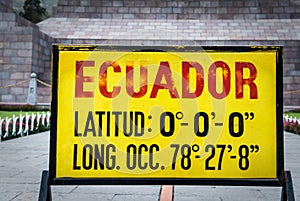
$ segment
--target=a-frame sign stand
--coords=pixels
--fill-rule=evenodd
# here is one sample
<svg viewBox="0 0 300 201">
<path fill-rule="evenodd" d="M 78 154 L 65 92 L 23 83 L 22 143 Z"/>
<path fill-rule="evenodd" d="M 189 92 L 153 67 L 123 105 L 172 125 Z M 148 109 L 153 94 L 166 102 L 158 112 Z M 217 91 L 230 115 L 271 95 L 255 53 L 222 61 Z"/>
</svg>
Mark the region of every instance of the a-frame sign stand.
<svg viewBox="0 0 300 201">
<path fill-rule="evenodd" d="M 283 178 L 282 184 L 282 188 L 281 201 L 293 201 L 295 200 L 293 186 L 292 178 L 291 173 L 290 171 L 285 171 L 283 174 L 282 180 Z"/>
<path fill-rule="evenodd" d="M 290 171 L 285 171 L 282 176 L 282 186 L 281 201 L 295 201 L 293 186 L 292 178 L 291 173 Z M 52 201 L 51 189 L 51 185 L 49 183 L 49 172 L 46 170 L 45 169 L 42 173 L 39 195 L 38 201 Z"/>
<path fill-rule="evenodd" d="M 42 175 L 40 187 L 39 196 L 38 200 L 41 201 L 52 201 L 51 186 L 49 183 L 49 172 L 47 170 L 43 170 Z"/>
<path fill-rule="evenodd" d="M 51 185 L 192 185 L 219 186 L 249 186 L 282 187 L 281 201 L 295 201 L 291 172 L 284 169 L 283 114 L 283 48 L 279 46 L 261 46 L 257 47 L 245 46 L 164 47 L 124 46 L 76 45 L 53 45 L 52 93 L 51 110 L 50 154 L 49 171 L 43 170 L 40 189 L 39 201 L 52 201 Z M 142 138 L 138 129 L 135 132 L 136 136 L 128 136 L 118 128 L 117 120 L 111 121 L 111 112 L 115 112 L 115 118 L 119 118 L 123 110 L 123 129 L 132 117 L 126 115 L 129 109 L 136 115 L 135 126 L 144 132 L 146 123 L 160 125 L 157 137 L 150 140 Z M 94 149 L 89 141 L 79 141 L 87 138 L 80 131 L 80 127 L 86 133 L 91 132 L 93 141 L 101 143 L 108 137 L 112 140 L 110 144 L 102 144 L 104 149 L 115 158 L 113 165 L 104 159 L 104 150 L 96 156 L 84 157 Z M 153 85 L 151 93 L 147 89 L 134 92 L 133 68 L 137 68 L 135 64 L 140 63 L 140 80 L 147 80 L 149 76 L 156 76 L 153 84 L 145 81 L 145 86 Z M 208 144 L 203 143 L 209 133 L 209 127 L 213 133 L 225 136 L 222 140 Z M 223 73 L 223 93 L 217 91 L 217 69 Z M 123 104 L 124 98 L 136 101 L 136 97 L 143 98 L 138 104 Z M 99 136 L 97 136 L 94 120 L 97 115 L 101 122 Z M 215 118 L 216 112 L 225 116 L 217 122 L 210 122 L 209 114 Z M 170 107 L 170 98 L 177 98 L 180 102 L 179 106 Z M 196 81 L 196 91 L 190 92 L 191 76 Z M 80 149 L 83 154 L 82 161 L 85 161 L 81 167 L 77 159 Z M 131 175 L 141 170 L 153 171 L 152 174 Z M 151 112 L 152 107 L 166 108 L 163 112 Z M 229 94 L 231 84 L 235 80 L 236 91 Z M 130 137 L 136 137 L 143 140 L 143 144 L 132 141 Z M 148 155 L 150 159 L 142 164 L 142 154 Z M 202 92 L 211 100 L 200 101 Z M 79 116 L 87 114 L 86 122 L 78 120 Z M 206 154 L 206 159 L 199 153 L 200 145 Z M 114 83 L 112 91 L 108 86 L 108 78 Z M 98 167 L 102 169 L 101 176 L 95 176 Z M 252 135 L 253 130 L 259 131 L 263 136 Z M 228 127 L 219 132 L 219 127 L 226 123 Z M 218 165 L 210 163 L 212 158 L 218 159 Z M 112 110 L 114 103 L 121 107 L 116 111 Z M 177 125 L 175 121 L 183 119 L 185 113 L 185 121 Z M 85 74 L 83 68 L 93 69 L 90 73 Z M 126 72 L 126 82 L 123 82 L 122 72 Z M 110 130 L 115 127 L 115 136 L 111 135 Z M 127 90 L 118 97 L 121 88 Z M 102 121 L 102 115 L 106 114 L 107 120 Z M 64 165 L 73 163 L 73 169 Z M 203 88 L 207 80 L 209 89 Z M 227 111 L 217 110 L 226 106 Z M 203 131 L 199 131 L 199 126 L 203 124 Z M 94 95 L 93 89 L 97 90 L 98 96 Z M 200 156 L 206 164 L 201 165 Z M 182 91 L 181 96 L 177 91 L 177 87 Z M 255 157 L 254 153 L 261 154 L 259 158 Z M 141 124 L 137 126 L 139 114 Z M 85 82 L 90 88 L 84 89 Z M 152 132 L 152 128 L 148 127 L 147 132 Z M 97 162 L 93 170 L 93 160 Z M 184 170 L 189 170 L 182 178 Z M 157 94 L 160 89 L 166 92 Z M 208 106 L 216 104 L 215 109 Z M 228 156 L 222 160 L 225 152 Z M 266 158 L 271 161 L 259 161 Z M 100 147 L 95 143 L 95 150 Z M 220 154 L 215 154 L 217 147 Z M 243 99 L 245 93 L 249 97 Z M 102 126 L 106 133 L 102 134 Z M 190 74 L 190 69 L 196 72 Z M 245 84 L 248 90 L 243 90 Z M 148 58 L 149 64 L 144 62 Z M 154 63 L 157 67 L 151 68 Z M 111 99 L 116 97 L 116 102 Z M 238 109 L 236 103 L 240 103 Z M 69 146 L 65 146 L 67 141 Z M 73 156 L 68 155 L 73 152 Z"/>
</svg>

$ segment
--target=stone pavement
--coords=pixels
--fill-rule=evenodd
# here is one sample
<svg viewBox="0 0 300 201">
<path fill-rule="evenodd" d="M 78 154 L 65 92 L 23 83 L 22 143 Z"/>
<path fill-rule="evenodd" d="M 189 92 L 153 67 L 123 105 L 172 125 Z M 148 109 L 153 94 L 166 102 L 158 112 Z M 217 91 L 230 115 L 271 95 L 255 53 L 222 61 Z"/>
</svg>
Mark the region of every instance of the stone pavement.
<svg viewBox="0 0 300 201">
<path fill-rule="evenodd" d="M 0 201 L 17 201 L 38 200 L 38 195 L 42 170 L 48 169 L 48 155 L 49 131 L 43 133 L 30 136 L 2 142 L 0 142 Z M 78 201 L 82 200 L 87 201 L 91 200 L 116 201 L 149 201 L 158 201 L 161 186 L 52 186 L 52 191 L 53 201 Z M 251 201 L 249 200 L 261 201 L 280 200 L 281 188 L 265 187 L 213 187 L 209 186 L 205 187 L 201 186 L 175 186 L 174 193 L 174 201 L 181 201 L 199 200 L 212 201 L 238 201 L 242 200 Z M 300 200 L 300 167 L 299 152 L 300 136 L 288 133 L 285 133 L 285 162 L 286 170 L 291 170 L 292 172 L 296 200 Z"/>
</svg>

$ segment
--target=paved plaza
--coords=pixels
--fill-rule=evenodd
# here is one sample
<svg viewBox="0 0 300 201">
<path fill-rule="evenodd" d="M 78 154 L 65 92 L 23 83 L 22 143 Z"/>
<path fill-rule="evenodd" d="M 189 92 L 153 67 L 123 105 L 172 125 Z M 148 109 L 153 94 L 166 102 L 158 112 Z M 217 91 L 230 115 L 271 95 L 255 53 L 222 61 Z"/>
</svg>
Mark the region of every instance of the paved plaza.
<svg viewBox="0 0 300 201">
<path fill-rule="evenodd" d="M 42 170 L 48 169 L 49 132 L 42 133 L 7 141 L 0 142 L 0 201 L 17 201 L 37 200 L 39 191 Z M 159 197 L 161 186 L 52 186 L 52 195 L 53 201 L 78 201 L 82 200 L 87 201 L 91 200 L 112 201 L 158 201 Z M 210 201 L 235 201 L 246 200 L 261 201 L 280 200 L 281 189 L 272 187 L 231 187 L 193 186 L 175 186 L 174 191 L 174 201 L 193 201 L 197 200 Z M 300 136 L 289 133 L 285 133 L 285 169 L 291 171 L 293 179 L 295 195 L 296 200 L 300 200 L 300 167 L 299 152 Z"/>
</svg>

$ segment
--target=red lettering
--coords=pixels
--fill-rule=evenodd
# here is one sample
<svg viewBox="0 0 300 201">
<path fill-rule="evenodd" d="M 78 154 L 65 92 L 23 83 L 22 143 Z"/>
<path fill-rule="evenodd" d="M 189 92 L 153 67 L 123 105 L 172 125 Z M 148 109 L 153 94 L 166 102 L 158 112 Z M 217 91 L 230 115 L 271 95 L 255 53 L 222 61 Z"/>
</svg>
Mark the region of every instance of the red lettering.
<svg viewBox="0 0 300 201">
<path fill-rule="evenodd" d="M 243 98 L 244 96 L 244 85 L 248 85 L 250 90 L 250 99 L 257 99 L 258 97 L 258 90 L 256 85 L 254 82 L 257 76 L 257 72 L 256 68 L 252 63 L 248 62 L 236 62 L 236 98 L 239 99 Z M 249 78 L 245 79 L 243 73 L 244 68 L 245 68 L 249 69 L 250 73 L 250 74 Z"/>
<path fill-rule="evenodd" d="M 134 98 L 140 98 L 144 96 L 147 92 L 147 85 L 148 81 L 147 76 L 147 69 L 145 66 L 146 63 L 145 62 L 141 62 L 140 73 L 140 88 L 138 92 L 135 92 L 134 89 L 134 77 L 133 73 L 134 69 L 133 64 L 135 62 L 131 61 L 129 62 L 127 62 L 126 69 L 126 90 L 129 96 L 133 97 Z"/>
<path fill-rule="evenodd" d="M 93 77 L 87 76 L 83 76 L 83 71 L 84 67 L 94 67 L 94 61 L 76 61 L 76 72 L 75 89 L 75 96 L 76 98 L 83 97 L 93 97 L 93 95 L 94 95 L 92 91 L 84 91 L 84 82 L 92 82 L 94 81 Z"/>
<path fill-rule="evenodd" d="M 204 90 L 204 70 L 201 64 L 196 62 L 181 61 L 182 73 L 182 89 L 182 98 L 196 98 L 202 95 Z M 231 73 L 228 64 L 223 61 L 217 61 L 212 63 L 208 70 L 208 91 L 212 97 L 219 99 L 223 99 L 227 97 L 230 91 L 231 83 Z M 135 98 L 140 98 L 146 95 L 148 90 L 148 72 L 147 63 L 144 61 L 140 61 L 140 68 L 134 68 L 134 61 L 126 61 L 126 91 L 129 96 Z M 257 69 L 251 62 L 236 62 L 235 65 L 235 95 L 236 99 L 240 99 L 244 98 L 244 85 L 248 85 L 250 99 L 258 99 L 258 88 L 255 82 L 257 75 Z M 179 98 L 179 95 L 173 79 L 172 72 L 168 61 L 161 61 L 156 75 L 150 96 L 150 98 L 157 98 L 159 90 L 167 90 L 169 93 L 171 98 Z M 108 71 L 112 73 L 109 76 L 117 75 L 113 73 L 121 73 L 121 68 L 117 62 L 111 61 L 106 61 L 100 66 L 99 73 L 99 81 L 98 85 L 100 93 L 107 98 L 113 98 L 119 95 L 121 91 L 121 86 L 108 84 L 109 80 L 108 75 Z M 75 98 L 86 98 L 94 96 L 94 92 L 90 91 L 84 90 L 85 83 L 95 82 L 93 76 L 84 76 L 84 68 L 89 67 L 95 67 L 95 61 L 88 60 L 86 61 L 76 61 L 75 94 Z M 219 89 L 217 84 L 220 83 L 217 79 L 220 77 L 221 83 L 221 88 Z M 134 72 L 137 73 L 138 79 L 134 79 Z M 139 83 L 135 84 L 134 80 L 139 80 Z M 196 83 L 194 88 L 191 83 Z M 244 72 L 249 72 L 246 76 Z M 218 72 L 222 73 L 218 76 Z"/>
<path fill-rule="evenodd" d="M 172 77 L 172 75 L 169 64 L 168 62 L 161 62 L 155 80 L 153 88 L 151 92 L 150 98 L 156 98 L 159 89 L 168 89 L 171 96 L 171 98 L 179 98 L 179 96 L 173 80 Z M 166 83 L 161 83 L 163 77 L 165 77 Z"/>
<path fill-rule="evenodd" d="M 99 87 L 101 94 L 105 97 L 109 98 L 113 98 L 117 96 L 120 92 L 121 88 L 120 86 L 114 86 L 112 91 L 108 91 L 107 86 L 107 70 L 109 67 L 113 68 L 113 72 L 121 72 L 121 68 L 120 67 L 116 62 L 110 61 L 106 61 L 101 65 L 100 69 L 99 78 L 100 76 L 99 83 Z"/>
<path fill-rule="evenodd" d="M 183 63 L 182 61 L 182 98 L 194 98 L 198 97 L 202 94 L 204 85 L 204 78 L 203 80 L 204 74 L 203 68 L 199 63 L 195 62 L 188 62 L 184 61 Z M 194 92 L 190 92 L 190 86 L 189 88 L 190 78 L 190 69 L 193 68 L 196 70 L 196 78 L 195 76 L 196 82 L 196 88 Z"/>
<path fill-rule="evenodd" d="M 228 65 L 225 62 L 221 61 L 217 61 L 212 64 L 209 69 L 208 80 L 208 88 L 212 96 L 216 98 L 217 99 L 221 99 L 227 97 L 228 93 L 229 95 L 230 87 L 230 69 Z M 216 89 L 216 72 L 217 68 L 221 68 L 222 70 L 223 84 L 223 88 L 222 92 L 218 93 Z"/>
</svg>

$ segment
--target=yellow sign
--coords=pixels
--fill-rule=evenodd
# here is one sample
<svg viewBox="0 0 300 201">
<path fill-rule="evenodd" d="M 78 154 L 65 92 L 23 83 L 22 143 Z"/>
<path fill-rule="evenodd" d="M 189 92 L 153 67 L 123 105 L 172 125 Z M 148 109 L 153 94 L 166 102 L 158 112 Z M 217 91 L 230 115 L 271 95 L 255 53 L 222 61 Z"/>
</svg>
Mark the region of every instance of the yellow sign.
<svg viewBox="0 0 300 201">
<path fill-rule="evenodd" d="M 55 96 L 55 113 L 57 122 L 53 136 L 55 152 L 52 157 L 55 178 L 88 179 L 107 179 L 112 178 L 135 179 L 243 179 L 276 179 L 278 175 L 278 155 L 277 94 L 277 75 L 281 73 L 278 67 L 280 47 L 260 47 L 200 48 L 174 47 L 166 51 L 158 51 L 155 47 L 138 50 L 85 46 L 54 46 L 54 83 L 53 96 Z"/>
</svg>

